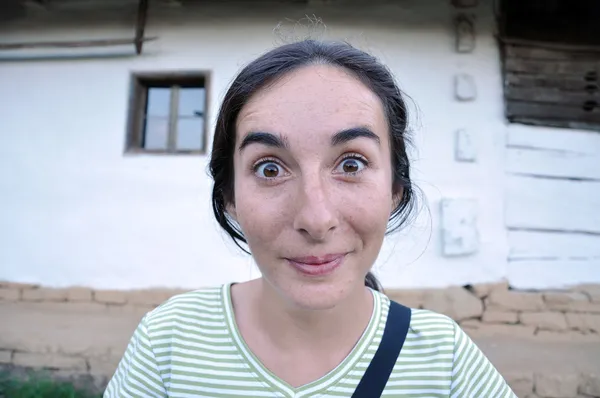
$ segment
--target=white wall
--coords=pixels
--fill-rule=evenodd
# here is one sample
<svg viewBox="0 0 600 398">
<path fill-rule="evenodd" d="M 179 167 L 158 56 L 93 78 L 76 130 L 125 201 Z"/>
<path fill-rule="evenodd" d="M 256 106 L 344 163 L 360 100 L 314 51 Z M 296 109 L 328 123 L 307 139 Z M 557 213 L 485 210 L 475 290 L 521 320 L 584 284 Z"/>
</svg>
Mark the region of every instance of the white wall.
<svg viewBox="0 0 600 398">
<path fill-rule="evenodd" d="M 507 180 L 506 222 L 509 230 L 509 253 L 508 276 L 514 286 L 537 287 L 569 285 L 581 282 L 600 282 L 600 186 L 600 136 L 597 132 L 562 129 L 546 129 L 537 127 L 513 125 L 509 127 L 506 152 Z"/>
<path fill-rule="evenodd" d="M 210 206 L 211 182 L 206 174 L 207 156 L 163 156 L 123 155 L 130 72 L 148 71 L 209 69 L 212 77 L 209 110 L 211 123 L 228 82 L 241 66 L 279 41 L 272 31 L 279 21 L 314 12 L 325 20 L 330 38 L 345 38 L 381 57 L 392 69 L 416 105 L 414 170 L 415 181 L 425 192 L 430 213 L 425 208 L 415 224 L 388 240 L 376 268 L 385 286 L 430 287 L 493 281 L 513 275 L 508 268 L 508 244 L 504 216 L 505 190 L 505 145 L 507 128 L 503 120 L 500 62 L 493 35 L 491 5 L 485 2 L 477 8 L 477 47 L 473 54 L 455 54 L 451 2 L 411 1 L 394 6 L 370 6 L 368 10 L 346 8 L 257 10 L 250 16 L 232 18 L 227 10 L 204 8 L 198 11 L 175 9 L 151 13 L 147 34 L 161 37 L 158 41 L 146 44 L 143 56 L 95 59 L 0 62 L 0 280 L 41 283 L 54 286 L 83 285 L 101 288 L 133 288 L 161 286 L 191 288 L 245 279 L 258 274 L 248 257 L 239 253 L 214 223 Z M 446 197 L 472 198 L 478 201 L 478 229 L 482 241 L 478 253 L 466 257 L 446 258 L 440 255 L 439 201 Z M 63 20 L 54 24 L 27 22 L 6 25 L 0 32 L 0 41 L 8 41 L 132 35 L 130 26 L 85 23 L 85 28 L 72 27 Z M 454 132 L 461 127 L 476 133 L 479 162 L 473 164 L 454 162 Z M 475 102 L 459 103 L 453 97 L 453 75 L 467 72 L 476 78 L 478 96 Z M 585 271 L 569 282 L 598 281 L 600 276 Z M 536 285 L 537 275 L 517 275 L 520 286 Z M 544 280 L 544 287 L 562 285 L 561 272 Z"/>
</svg>

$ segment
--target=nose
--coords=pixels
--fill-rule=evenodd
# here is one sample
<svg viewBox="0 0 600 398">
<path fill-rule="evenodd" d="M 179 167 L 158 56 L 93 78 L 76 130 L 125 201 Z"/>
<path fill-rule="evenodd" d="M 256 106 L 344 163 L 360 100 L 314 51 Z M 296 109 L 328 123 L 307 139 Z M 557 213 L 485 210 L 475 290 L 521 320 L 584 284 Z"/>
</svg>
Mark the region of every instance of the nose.
<svg viewBox="0 0 600 398">
<path fill-rule="evenodd" d="M 305 179 L 297 196 L 295 206 L 297 210 L 294 219 L 294 228 L 302 234 L 314 241 L 323 241 L 338 225 L 339 220 L 335 209 L 331 201 L 330 192 L 320 178 Z"/>
</svg>

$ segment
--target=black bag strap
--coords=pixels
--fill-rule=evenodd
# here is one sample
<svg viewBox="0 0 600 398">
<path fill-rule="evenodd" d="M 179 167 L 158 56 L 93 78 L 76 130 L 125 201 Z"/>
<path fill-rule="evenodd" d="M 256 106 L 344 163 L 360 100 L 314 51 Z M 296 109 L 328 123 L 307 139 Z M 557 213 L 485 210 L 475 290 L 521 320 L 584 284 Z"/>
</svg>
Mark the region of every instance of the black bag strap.
<svg viewBox="0 0 600 398">
<path fill-rule="evenodd" d="M 351 398 L 375 398 L 380 397 L 390 376 L 407 336 L 411 318 L 411 309 L 401 305 L 393 301 L 390 301 L 390 306 L 382 339 L 378 348 L 366 371 L 353 394 Z"/>
</svg>

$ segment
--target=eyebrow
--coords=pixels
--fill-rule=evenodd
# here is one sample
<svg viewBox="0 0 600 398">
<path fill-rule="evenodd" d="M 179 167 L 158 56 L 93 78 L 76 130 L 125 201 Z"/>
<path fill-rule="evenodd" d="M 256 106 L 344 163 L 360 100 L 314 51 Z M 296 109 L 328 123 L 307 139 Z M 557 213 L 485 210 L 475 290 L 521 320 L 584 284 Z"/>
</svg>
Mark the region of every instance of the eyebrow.
<svg viewBox="0 0 600 398">
<path fill-rule="evenodd" d="M 380 142 L 380 138 L 367 127 L 355 127 L 347 129 L 341 131 L 332 136 L 331 142 L 333 146 L 340 145 L 361 137 L 371 139 L 375 141 L 378 145 Z"/>
<path fill-rule="evenodd" d="M 240 152 L 246 147 L 251 144 L 256 143 L 272 147 L 278 148 L 287 149 L 288 147 L 287 141 L 279 136 L 271 133 L 263 132 L 251 132 L 245 136 L 240 145 L 239 150 Z"/>
<path fill-rule="evenodd" d="M 289 147 L 287 142 L 288 141 L 278 135 L 266 132 L 250 132 L 245 136 L 240 145 L 239 150 L 241 152 L 245 148 L 251 144 L 260 144 L 271 147 L 277 148 L 288 149 Z M 353 128 L 345 129 L 333 135 L 331 139 L 331 145 L 335 146 L 343 144 L 358 138 L 367 138 L 372 140 L 379 144 L 381 139 L 367 127 L 355 127 Z"/>
</svg>

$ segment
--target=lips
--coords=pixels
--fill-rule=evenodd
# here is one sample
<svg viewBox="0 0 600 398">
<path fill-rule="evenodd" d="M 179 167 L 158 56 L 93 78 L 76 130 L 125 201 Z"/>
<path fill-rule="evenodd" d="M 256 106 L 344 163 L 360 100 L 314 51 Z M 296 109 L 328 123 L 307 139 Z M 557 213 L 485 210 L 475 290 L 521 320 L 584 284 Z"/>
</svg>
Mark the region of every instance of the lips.
<svg viewBox="0 0 600 398">
<path fill-rule="evenodd" d="M 287 261 L 296 269 L 303 274 L 311 276 L 323 276 L 331 273 L 341 265 L 346 255 L 344 252 L 339 254 L 329 254 L 322 256 L 312 256 L 288 258 Z"/>
<path fill-rule="evenodd" d="M 323 256 L 313 256 L 301 257 L 291 258 L 288 260 L 309 265 L 321 265 L 335 260 L 339 258 L 344 256 L 344 254 L 330 254 Z"/>
</svg>

